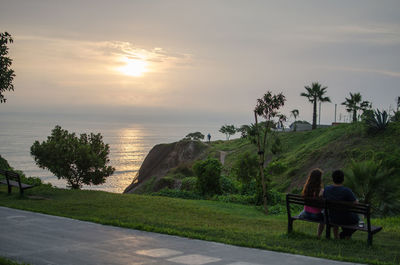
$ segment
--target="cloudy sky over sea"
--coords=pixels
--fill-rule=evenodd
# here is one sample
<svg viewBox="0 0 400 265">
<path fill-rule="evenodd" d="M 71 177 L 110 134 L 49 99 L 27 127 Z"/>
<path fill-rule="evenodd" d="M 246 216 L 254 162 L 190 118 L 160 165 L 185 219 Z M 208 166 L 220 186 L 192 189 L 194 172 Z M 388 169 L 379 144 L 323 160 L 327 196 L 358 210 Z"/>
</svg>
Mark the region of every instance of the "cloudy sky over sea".
<svg viewBox="0 0 400 265">
<path fill-rule="evenodd" d="M 119 115 L 130 115 L 139 119 L 212 120 L 240 124 L 252 121 L 252 111 L 257 99 L 267 91 L 283 92 L 287 99 L 284 111 L 288 116 L 290 110 L 297 108 L 300 112 L 300 119 L 311 120 L 313 106 L 304 98 L 299 96 L 305 86 L 317 81 L 328 87 L 327 94 L 333 101 L 322 105 L 322 123 L 331 123 L 334 118 L 334 103 L 340 104 L 350 92 L 360 92 L 365 100 L 372 101 L 375 108 L 395 107 L 395 98 L 400 95 L 400 1 L 341 0 L 333 1 L 310 0 L 298 1 L 244 1 L 226 0 L 178 1 L 174 0 L 160 1 L 50 0 L 23 1 L 19 0 L 0 0 L 0 32 L 8 31 L 14 39 L 10 52 L 15 72 L 15 91 L 6 93 L 7 103 L 0 105 L 0 112 L 26 111 L 31 112 L 104 113 Z M 345 114 L 344 108 L 340 106 L 338 111 Z"/>
</svg>

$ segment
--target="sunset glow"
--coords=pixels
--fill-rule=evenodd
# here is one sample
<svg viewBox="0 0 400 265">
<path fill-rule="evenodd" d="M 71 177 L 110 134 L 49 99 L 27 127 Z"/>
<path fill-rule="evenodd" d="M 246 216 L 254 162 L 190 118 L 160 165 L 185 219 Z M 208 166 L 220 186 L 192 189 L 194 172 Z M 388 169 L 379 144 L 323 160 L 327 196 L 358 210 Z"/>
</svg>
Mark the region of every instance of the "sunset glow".
<svg viewBox="0 0 400 265">
<path fill-rule="evenodd" d="M 148 64 L 146 61 L 138 59 L 134 59 L 124 58 L 123 60 L 125 64 L 121 67 L 120 67 L 116 69 L 121 73 L 125 75 L 136 77 L 144 76 L 143 75 L 144 73 L 148 71 Z"/>
</svg>

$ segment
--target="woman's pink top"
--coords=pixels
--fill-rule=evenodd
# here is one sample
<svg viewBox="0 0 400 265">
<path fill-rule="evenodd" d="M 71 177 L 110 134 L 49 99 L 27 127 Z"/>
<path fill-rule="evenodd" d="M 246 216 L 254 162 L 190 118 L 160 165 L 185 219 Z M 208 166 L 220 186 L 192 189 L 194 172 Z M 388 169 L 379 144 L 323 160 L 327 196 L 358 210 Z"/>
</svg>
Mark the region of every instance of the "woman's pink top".
<svg viewBox="0 0 400 265">
<path fill-rule="evenodd" d="M 321 213 L 322 209 L 309 206 L 304 206 L 304 211 L 308 212 L 309 213 L 316 214 Z"/>
<path fill-rule="evenodd" d="M 304 207 L 304 211 L 309 212 L 307 213 L 317 214 L 322 212 L 322 209 L 314 207 L 308 206 L 305 205 Z M 317 197 L 315 193 L 314 192 L 314 197 Z"/>
</svg>

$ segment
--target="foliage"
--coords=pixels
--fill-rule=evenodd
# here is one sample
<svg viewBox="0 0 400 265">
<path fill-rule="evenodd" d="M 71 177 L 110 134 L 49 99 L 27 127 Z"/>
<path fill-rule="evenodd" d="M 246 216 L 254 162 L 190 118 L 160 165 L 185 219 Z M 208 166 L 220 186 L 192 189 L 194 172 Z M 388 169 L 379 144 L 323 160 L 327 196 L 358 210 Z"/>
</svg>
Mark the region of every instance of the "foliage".
<svg viewBox="0 0 400 265">
<path fill-rule="evenodd" d="M 394 122 L 400 122 L 400 111 L 395 111 L 393 114 L 392 118 L 391 116 L 391 121 Z"/>
<path fill-rule="evenodd" d="M 351 113 L 352 113 L 353 122 L 355 122 L 358 120 L 358 116 L 357 114 L 359 110 L 363 110 L 364 111 L 370 108 L 371 108 L 371 103 L 368 101 L 362 101 L 362 97 L 360 93 L 354 93 L 354 94 L 350 92 L 350 98 L 345 98 L 345 101 L 341 104 L 346 106 L 346 110 Z"/>
<path fill-rule="evenodd" d="M 187 177 L 183 179 L 182 178 L 181 186 L 181 190 L 192 191 L 196 191 L 197 189 L 198 184 L 197 183 L 198 180 L 197 177 Z"/>
<path fill-rule="evenodd" d="M 210 157 L 203 161 L 198 161 L 194 164 L 193 169 L 198 179 L 198 185 L 199 189 L 202 194 L 206 195 L 221 194 L 221 189 L 220 182 L 222 166 L 219 160 Z"/>
<path fill-rule="evenodd" d="M 368 116 L 366 120 L 367 130 L 368 133 L 373 134 L 384 131 L 387 127 L 389 123 L 389 119 L 388 115 L 386 111 L 381 112 L 378 108 L 373 114 L 372 116 Z"/>
<path fill-rule="evenodd" d="M 224 175 L 222 175 L 220 179 L 220 183 L 221 191 L 223 194 L 229 194 L 238 193 L 238 186 L 239 186 L 235 181 L 228 177 Z"/>
<path fill-rule="evenodd" d="M 59 125 L 52 130 L 52 134 L 44 142 L 35 141 L 31 148 L 31 154 L 34 158 L 37 165 L 41 168 L 48 169 L 56 176 L 67 180 L 68 186 L 73 189 L 77 189 L 81 188 L 82 184 L 91 185 L 97 185 L 105 182 L 106 177 L 112 175 L 115 169 L 110 166 L 106 166 L 109 162 L 109 148 L 108 144 L 104 144 L 102 138 L 101 134 L 81 134 L 79 138 L 74 133 L 70 133 L 66 130 L 63 130 Z"/>
<path fill-rule="evenodd" d="M 369 204 L 372 206 L 375 214 L 388 215 L 399 214 L 400 198 L 399 179 L 393 178 L 393 170 L 384 168 L 382 165 L 382 161 L 376 161 L 371 159 L 357 162 L 353 160 L 345 171 L 345 185 L 351 188 L 361 202 Z"/>
<path fill-rule="evenodd" d="M 0 33 L 0 103 L 5 103 L 6 99 L 3 94 L 6 91 L 13 91 L 14 89 L 13 80 L 15 76 L 14 72 L 15 71 L 10 68 L 12 64 L 12 60 L 8 56 L 7 58 L 9 47 L 8 49 L 7 44 L 12 43 L 13 43 L 13 40 L 11 36 L 8 32 L 3 32 L 5 33 Z"/>
<path fill-rule="evenodd" d="M 200 132 L 193 132 L 195 133 L 190 133 L 186 135 L 184 139 L 190 140 L 194 140 L 198 141 L 199 140 L 203 140 L 205 136 Z"/>
<path fill-rule="evenodd" d="M 183 164 L 180 164 L 175 168 L 170 171 L 172 175 L 183 175 L 185 177 L 189 177 L 194 176 L 194 173 L 190 166 L 186 164 L 182 163 Z"/>
<path fill-rule="evenodd" d="M 167 188 L 171 189 L 175 188 L 175 179 L 171 177 L 165 176 L 167 177 L 163 177 L 158 179 L 157 178 L 153 186 L 153 190 L 156 191 L 163 190 L 161 189 Z"/>
<path fill-rule="evenodd" d="M 264 174 L 265 155 L 267 144 L 267 137 L 270 130 L 272 124 L 274 124 L 274 119 L 280 116 L 280 113 L 278 111 L 284 104 L 286 100 L 285 96 L 281 93 L 274 95 L 269 91 L 261 98 L 257 100 L 257 104 L 254 110 L 256 127 L 258 130 L 258 121 L 257 117 L 260 116 L 265 119 L 263 134 L 261 137 L 259 130 L 257 133 L 257 142 L 259 158 L 259 169 L 261 178 L 261 182 L 263 198 L 263 204 L 265 213 L 268 213 L 267 202 L 267 181 Z M 273 150 L 277 152 L 277 149 Z"/>
<path fill-rule="evenodd" d="M 11 168 L 7 160 L 5 159 L 0 155 L 0 169 L 7 170 L 9 170 Z"/>
<path fill-rule="evenodd" d="M 230 136 L 235 134 L 236 133 L 236 129 L 234 125 L 224 125 L 219 129 L 219 133 L 220 132 L 226 135 L 226 139 L 229 140 Z"/>
<path fill-rule="evenodd" d="M 331 102 L 330 98 L 323 95 L 327 92 L 326 91 L 327 87 L 322 87 L 322 85 L 317 82 L 313 82 L 311 86 L 305 86 L 307 93 L 303 92 L 299 95 L 306 97 L 313 105 L 313 117 L 312 130 L 316 129 L 317 113 L 317 103 L 318 101 L 323 102 Z"/>
<path fill-rule="evenodd" d="M 258 170 L 258 160 L 256 155 L 251 153 L 247 151 L 241 154 L 234 163 L 232 168 L 232 172 L 241 183 L 247 185 L 256 177 Z"/>
</svg>

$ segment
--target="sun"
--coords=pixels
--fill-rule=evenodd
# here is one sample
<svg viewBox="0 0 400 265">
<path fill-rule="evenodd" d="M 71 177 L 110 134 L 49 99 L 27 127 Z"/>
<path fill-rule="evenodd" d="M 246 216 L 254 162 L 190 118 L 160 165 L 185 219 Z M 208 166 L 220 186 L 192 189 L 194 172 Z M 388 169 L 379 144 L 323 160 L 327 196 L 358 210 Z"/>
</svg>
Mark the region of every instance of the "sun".
<svg viewBox="0 0 400 265">
<path fill-rule="evenodd" d="M 135 59 L 130 59 L 125 57 L 121 60 L 126 64 L 116 69 L 123 74 L 130 76 L 137 77 L 143 76 L 144 73 L 148 71 L 148 64 L 145 60 Z"/>
</svg>

